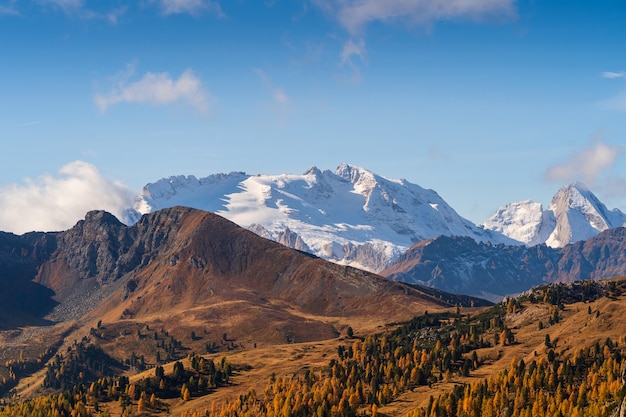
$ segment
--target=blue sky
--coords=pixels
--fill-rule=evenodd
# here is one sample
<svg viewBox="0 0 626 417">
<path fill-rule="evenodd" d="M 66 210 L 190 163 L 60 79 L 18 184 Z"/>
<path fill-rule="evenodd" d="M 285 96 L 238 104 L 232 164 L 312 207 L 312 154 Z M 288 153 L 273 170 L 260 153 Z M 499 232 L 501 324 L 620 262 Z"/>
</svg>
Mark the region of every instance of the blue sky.
<svg viewBox="0 0 626 417">
<path fill-rule="evenodd" d="M 546 205 L 559 186 L 581 179 L 609 206 L 626 210 L 626 169 L 622 145 L 626 136 L 626 67 L 624 50 L 626 5 L 623 1 L 405 0 L 317 0 L 295 1 L 140 0 L 136 1 L 66 0 L 0 0 L 0 136 L 4 148 L 0 180 L 0 229 L 8 230 L 24 214 L 43 217 L 62 212 L 70 225 L 90 208 L 109 209 L 147 183 L 172 175 L 206 176 L 218 172 L 243 171 L 253 174 L 303 173 L 310 165 L 332 170 L 343 161 L 361 166 L 387 177 L 405 179 L 436 191 L 462 215 L 479 224 L 505 203 L 531 198 Z M 104 200 L 96 194 L 104 192 L 115 196 Z"/>
</svg>

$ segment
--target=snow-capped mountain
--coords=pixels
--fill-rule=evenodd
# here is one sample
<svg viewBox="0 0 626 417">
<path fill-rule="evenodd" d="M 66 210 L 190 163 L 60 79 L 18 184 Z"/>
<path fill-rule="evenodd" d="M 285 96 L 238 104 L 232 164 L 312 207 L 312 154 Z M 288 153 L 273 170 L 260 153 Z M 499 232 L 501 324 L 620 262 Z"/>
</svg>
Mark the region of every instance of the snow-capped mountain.
<svg viewBox="0 0 626 417">
<path fill-rule="evenodd" d="M 170 177 L 145 186 L 135 205 L 135 221 L 142 214 L 177 205 L 182 205 L 214 212 L 260 235 L 332 261 L 373 271 L 380 271 L 415 242 L 441 235 L 469 236 L 478 241 L 505 242 L 511 243 L 510 239 L 496 232 L 482 229 L 460 216 L 434 190 L 428 190 L 404 180 L 388 179 L 356 166 L 341 164 L 334 172 L 313 167 L 301 175 L 290 174 L 272 175 L 250 175 L 240 172 L 213 175 L 201 179 L 191 176 Z"/>
<path fill-rule="evenodd" d="M 577 182 L 561 188 L 554 196 L 548 208 L 544 210 L 541 204 L 528 200 L 516 203 L 512 203 L 500 208 L 482 225 L 485 229 L 495 231 L 530 246 L 543 243 L 553 247 L 562 247 L 570 243 L 588 239 L 607 229 L 623 226 L 626 221 L 626 214 L 617 209 L 609 210 L 584 184 Z"/>
</svg>

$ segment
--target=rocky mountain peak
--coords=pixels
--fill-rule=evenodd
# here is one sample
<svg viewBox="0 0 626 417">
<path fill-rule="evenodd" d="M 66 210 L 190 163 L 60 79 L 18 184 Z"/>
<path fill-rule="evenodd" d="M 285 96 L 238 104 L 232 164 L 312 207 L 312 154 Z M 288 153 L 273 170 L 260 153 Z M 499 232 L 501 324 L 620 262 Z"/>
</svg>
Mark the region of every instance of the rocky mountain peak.
<svg viewBox="0 0 626 417">
<path fill-rule="evenodd" d="M 497 210 L 482 226 L 486 229 L 496 231 L 529 246 L 545 243 L 552 247 L 562 247 L 568 244 L 590 238 L 606 229 L 623 226 L 626 215 L 617 209 L 610 211 L 606 207 L 584 183 L 576 182 L 559 189 L 554 195 L 548 208 L 544 210 L 540 204 L 529 200 L 509 204 Z"/>
<path fill-rule="evenodd" d="M 336 168 L 335 173 L 338 177 L 346 181 L 356 185 L 361 184 L 362 186 L 373 185 L 377 182 L 376 177 L 372 172 L 360 167 L 344 163 L 342 163 Z"/>
<path fill-rule="evenodd" d="M 600 232 L 611 227 L 613 221 L 605 205 L 582 183 L 576 182 L 560 189 L 554 196 L 548 209 L 554 213 L 556 226 L 546 241 L 549 246 L 556 247 L 561 247 L 566 244 L 591 238 Z"/>
<path fill-rule="evenodd" d="M 94 210 L 86 213 L 84 220 L 80 222 L 81 225 L 91 227 L 105 227 L 109 226 L 114 227 L 120 227 L 124 224 L 113 215 L 107 211 L 99 210 Z"/>
<path fill-rule="evenodd" d="M 303 175 L 312 175 L 316 177 L 320 177 L 322 176 L 322 172 L 319 168 L 315 166 L 311 166 L 308 170 L 305 171 Z"/>
</svg>

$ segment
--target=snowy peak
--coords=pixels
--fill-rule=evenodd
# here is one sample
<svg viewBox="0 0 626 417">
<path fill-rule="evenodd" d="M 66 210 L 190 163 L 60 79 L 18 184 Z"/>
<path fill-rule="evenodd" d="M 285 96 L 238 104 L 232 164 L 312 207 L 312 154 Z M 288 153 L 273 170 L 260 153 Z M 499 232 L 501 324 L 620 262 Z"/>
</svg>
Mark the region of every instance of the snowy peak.
<svg viewBox="0 0 626 417">
<path fill-rule="evenodd" d="M 510 203 L 505 206 L 500 208 L 488 219 L 482 224 L 485 229 L 492 230 L 503 234 L 526 245 L 531 246 L 542 243 L 546 240 L 549 233 L 544 232 L 549 224 L 553 223 L 551 213 L 543 211 L 543 206 L 539 203 L 529 200 L 525 200 L 520 202 Z"/>
<path fill-rule="evenodd" d="M 322 174 L 322 172 L 315 166 L 313 166 L 307 170 L 303 175 L 312 175 L 316 177 L 320 177 Z"/>
<path fill-rule="evenodd" d="M 543 210 L 540 204 L 528 200 L 516 203 L 511 203 L 500 209 L 483 224 L 486 229 L 496 231 L 530 246 L 542 243 L 552 247 L 562 247 L 570 243 L 588 239 L 607 229 L 622 226 L 626 220 L 626 215 L 617 209 L 610 211 L 583 183 L 577 182 L 560 188 L 554 196 L 547 210 Z"/>
<path fill-rule="evenodd" d="M 562 247 L 569 243 L 588 239 L 607 229 L 615 227 L 606 207 L 584 184 L 577 182 L 561 188 L 555 195 L 548 209 L 554 213 L 556 227 L 546 241 L 549 246 L 556 247 Z"/>
<path fill-rule="evenodd" d="M 192 175 L 188 176 L 172 176 L 144 186 L 140 195 L 136 197 L 134 209 L 141 214 L 145 214 L 176 205 L 193 207 L 199 204 L 204 204 L 207 211 L 215 211 L 224 204 L 221 200 L 214 198 L 222 191 L 246 179 L 249 176 L 242 172 L 232 172 L 228 174 L 222 173 L 199 179 Z M 213 190 L 213 193 L 202 192 L 209 189 Z"/>
<path fill-rule="evenodd" d="M 584 184 L 577 182 L 561 188 L 554 196 L 548 210 L 552 211 L 558 216 L 563 213 L 574 212 L 581 213 L 584 217 L 587 223 L 595 230 L 602 231 L 610 227 L 610 217 L 609 212 L 606 207 Z"/>
<path fill-rule="evenodd" d="M 134 207 L 137 213 L 143 214 L 171 206 L 180 205 L 214 212 L 263 236 L 332 261 L 373 271 L 380 271 L 415 242 L 441 235 L 454 235 L 469 236 L 480 241 L 511 242 L 501 234 L 481 229 L 459 215 L 436 193 L 404 180 L 387 179 L 363 168 L 343 163 L 333 171 L 311 167 L 302 174 L 250 175 L 240 172 L 213 175 L 201 179 L 191 176 L 171 177 L 145 186 Z"/>
</svg>

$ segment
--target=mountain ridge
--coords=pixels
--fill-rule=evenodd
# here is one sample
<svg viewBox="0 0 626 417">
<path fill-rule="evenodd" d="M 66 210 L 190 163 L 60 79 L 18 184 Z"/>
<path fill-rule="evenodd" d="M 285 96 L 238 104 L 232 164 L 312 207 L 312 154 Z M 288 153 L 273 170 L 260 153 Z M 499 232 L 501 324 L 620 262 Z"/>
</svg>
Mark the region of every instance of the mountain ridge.
<svg viewBox="0 0 626 417">
<path fill-rule="evenodd" d="M 581 280 L 610 278 L 626 274 L 626 228 L 620 227 L 606 230 L 589 239 L 569 244 L 561 248 L 552 248 L 544 244 L 529 247 L 518 245 L 494 245 L 474 241 L 466 237 L 439 237 L 416 244 L 381 273 L 391 279 L 434 287 L 442 290 L 485 298 L 494 301 L 499 301 L 504 296 L 523 292 L 541 284 Z"/>
<path fill-rule="evenodd" d="M 623 226 L 626 221 L 626 214 L 617 209 L 610 210 L 592 193 L 588 187 L 578 181 L 559 188 L 545 211 L 541 204 L 528 200 L 508 204 L 496 210 L 494 214 L 481 225 L 486 229 L 501 233 L 526 245 L 531 246 L 544 243 L 551 247 L 558 248 L 574 242 L 586 240 L 605 230 Z"/>
<path fill-rule="evenodd" d="M 304 174 L 250 175 L 240 172 L 213 175 L 203 178 L 178 176 L 168 178 L 146 185 L 134 204 L 135 214 L 129 217 L 130 222 L 136 221 L 140 215 L 173 205 L 184 205 L 217 213 L 262 236 L 314 254 L 328 260 L 372 271 L 380 271 L 415 242 L 440 235 L 468 235 L 480 241 L 515 243 L 501 234 L 482 229 L 460 216 L 435 192 L 403 180 L 389 179 L 360 167 L 343 163 L 333 171 L 310 167 Z"/>
<path fill-rule="evenodd" d="M 260 237 L 215 214 L 191 208 L 176 206 L 145 215 L 133 226 L 126 226 L 109 213 L 101 211 L 90 212 L 72 228 L 62 232 L 36 233 L 22 235 L 0 234 L 0 283 L 6 290 L 7 303 L 0 309 L 3 317 L 12 309 L 19 311 L 19 303 L 8 302 L 11 298 L 20 300 L 30 292 L 34 301 L 23 308 L 23 320 L 37 322 L 46 318 L 63 321 L 75 320 L 96 309 L 114 320 L 121 316 L 140 317 L 173 307 L 186 309 L 203 304 L 205 297 L 220 297 L 224 300 L 249 299 L 252 304 L 262 299 L 272 300 L 310 314 L 350 316 L 373 313 L 370 306 L 377 306 L 374 315 L 408 312 L 414 306 L 422 302 L 432 306 L 447 304 L 436 297 L 365 271 L 335 264 Z M 100 304 L 105 300 L 110 300 L 103 309 Z M 188 289 L 198 287 L 191 294 Z M 79 298 L 85 302 L 76 305 Z"/>
<path fill-rule="evenodd" d="M 461 216 L 434 191 L 401 179 L 390 179 L 358 166 L 342 163 L 333 171 L 311 167 L 302 174 L 250 175 L 243 172 L 211 175 L 200 179 L 193 176 L 173 176 L 146 185 L 129 211 L 128 223 L 136 222 L 142 214 L 174 205 L 183 205 L 215 212 L 264 237 L 337 263 L 379 273 L 416 242 L 441 236 L 468 236 L 477 241 L 532 246 L 543 243 L 556 248 L 593 237 L 604 230 L 625 225 L 626 215 L 617 209 L 609 210 L 584 184 L 577 182 L 561 187 L 555 194 L 547 209 L 533 200 L 524 200 L 501 207 L 479 227 Z"/>
</svg>

